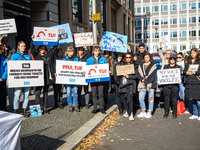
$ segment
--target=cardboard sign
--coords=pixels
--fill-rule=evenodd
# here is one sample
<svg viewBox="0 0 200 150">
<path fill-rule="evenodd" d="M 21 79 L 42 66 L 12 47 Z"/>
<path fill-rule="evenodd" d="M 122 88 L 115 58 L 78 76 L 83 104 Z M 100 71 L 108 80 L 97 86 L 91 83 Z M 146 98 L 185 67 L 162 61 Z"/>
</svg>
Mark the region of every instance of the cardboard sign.
<svg viewBox="0 0 200 150">
<path fill-rule="evenodd" d="M 199 65 L 200 64 L 190 64 L 188 70 L 189 71 L 196 71 L 194 72 L 198 71 Z"/>
<path fill-rule="evenodd" d="M 86 68 L 86 73 L 85 78 L 86 76 L 86 82 L 88 83 L 93 82 L 97 82 L 110 81 L 109 71 L 109 67 L 108 64 L 100 64 L 96 65 L 87 65 Z"/>
<path fill-rule="evenodd" d="M 16 25 L 15 20 L 16 19 L 3 19 L 5 20 L 0 20 L 0 34 L 6 34 L 13 33 L 17 33 Z"/>
<path fill-rule="evenodd" d="M 38 27 L 34 27 L 34 34 L 33 45 L 58 45 L 58 29 L 56 28 L 48 28 Z"/>
<path fill-rule="evenodd" d="M 71 32 L 69 23 L 65 23 L 67 24 L 64 24 L 56 26 L 50 27 L 51 28 L 57 28 L 58 30 L 58 36 L 60 37 L 59 44 L 60 45 L 70 43 L 74 42 L 73 41 L 72 33 Z"/>
<path fill-rule="evenodd" d="M 127 36 L 122 35 L 115 33 L 107 31 L 106 30 L 102 36 L 102 40 L 101 38 L 102 43 L 101 45 L 101 49 L 104 50 L 110 51 L 117 52 L 127 53 Z"/>
<path fill-rule="evenodd" d="M 62 60 L 56 60 L 56 75 L 57 73 L 56 79 L 56 83 L 58 84 L 62 84 L 79 85 L 87 85 L 87 83 L 85 81 L 85 75 L 84 77 L 83 72 L 85 72 L 86 63 L 84 62 L 74 62 Z"/>
<path fill-rule="evenodd" d="M 177 83 L 181 82 L 181 72 L 180 68 L 176 68 L 178 69 L 170 69 L 158 70 L 157 73 L 157 80 L 158 84 L 162 85 L 167 84 L 179 84 Z"/>
<path fill-rule="evenodd" d="M 116 66 L 117 76 L 120 76 L 126 73 L 127 74 L 135 74 L 134 65 L 135 64 L 130 64 L 132 65 L 124 65 Z"/>
<path fill-rule="evenodd" d="M 101 18 L 100 13 L 96 13 L 98 14 L 92 14 L 92 17 L 93 21 L 97 21 L 102 19 Z"/>
<path fill-rule="evenodd" d="M 33 106 L 29 106 L 30 110 L 31 116 L 32 117 L 42 116 L 41 108 L 40 105 L 31 105 Z"/>
<path fill-rule="evenodd" d="M 80 33 L 74 34 L 75 46 L 77 47 L 81 47 L 85 45 L 88 46 L 93 46 L 93 33 L 91 32 L 87 32 L 85 33 Z"/>
<path fill-rule="evenodd" d="M 8 61 L 8 86 L 9 88 L 24 87 L 31 87 L 40 86 L 44 86 L 44 76 L 43 65 L 43 61 Z"/>
</svg>

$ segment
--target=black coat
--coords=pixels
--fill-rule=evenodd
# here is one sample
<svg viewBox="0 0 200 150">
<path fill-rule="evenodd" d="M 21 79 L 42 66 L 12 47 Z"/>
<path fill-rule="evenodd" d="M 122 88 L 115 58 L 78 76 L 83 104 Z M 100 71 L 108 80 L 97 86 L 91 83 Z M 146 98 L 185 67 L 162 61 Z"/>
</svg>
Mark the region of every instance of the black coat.
<svg viewBox="0 0 200 150">
<path fill-rule="evenodd" d="M 92 55 L 90 50 L 85 50 L 85 54 L 80 58 L 81 57 L 78 57 L 81 63 L 82 62 L 87 62 L 87 59 L 91 57 Z"/>
<path fill-rule="evenodd" d="M 185 66 L 183 73 L 184 75 L 185 92 L 185 98 L 189 100 L 200 100 L 200 80 L 196 77 L 200 77 L 200 68 L 199 66 L 198 70 L 195 75 L 190 75 L 192 76 L 186 75 L 186 73 L 188 70 L 190 64 L 192 64 L 192 63 L 190 60 Z M 200 66 L 200 58 L 198 58 L 196 62 L 193 64 L 199 64 Z"/>
<path fill-rule="evenodd" d="M 138 51 L 133 55 L 138 57 L 137 58 L 137 59 L 135 63 L 137 69 L 139 65 L 143 63 L 143 56 L 148 52 L 146 51 L 142 52 L 144 53 L 140 53 L 140 51 Z"/>
</svg>

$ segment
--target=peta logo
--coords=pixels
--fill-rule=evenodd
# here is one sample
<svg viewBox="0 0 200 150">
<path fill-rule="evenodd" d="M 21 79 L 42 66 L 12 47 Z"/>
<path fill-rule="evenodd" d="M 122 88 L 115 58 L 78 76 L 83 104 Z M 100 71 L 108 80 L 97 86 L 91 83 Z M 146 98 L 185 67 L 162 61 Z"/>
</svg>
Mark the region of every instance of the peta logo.
<svg viewBox="0 0 200 150">
<path fill-rule="evenodd" d="M 75 82 L 75 79 L 69 79 L 69 82 Z"/>
<path fill-rule="evenodd" d="M 24 85 L 30 85 L 30 81 L 26 81 L 25 80 Z"/>
</svg>

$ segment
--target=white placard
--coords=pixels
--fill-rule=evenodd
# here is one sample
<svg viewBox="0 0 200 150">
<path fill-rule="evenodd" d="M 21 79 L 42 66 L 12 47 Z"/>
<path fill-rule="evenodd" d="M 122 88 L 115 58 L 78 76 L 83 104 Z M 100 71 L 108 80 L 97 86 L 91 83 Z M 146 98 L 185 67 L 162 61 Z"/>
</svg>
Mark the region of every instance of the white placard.
<svg viewBox="0 0 200 150">
<path fill-rule="evenodd" d="M 6 34 L 13 33 L 17 33 L 16 25 L 15 20 L 16 19 L 3 19 L 5 20 L 0 20 L 0 34 Z"/>
<path fill-rule="evenodd" d="M 164 35 L 166 36 L 161 37 L 161 39 L 163 46 L 168 46 L 169 45 L 169 41 L 170 39 L 169 35 Z"/>
<path fill-rule="evenodd" d="M 57 73 L 56 79 L 56 83 L 58 84 L 62 84 L 79 85 L 87 85 L 87 83 L 85 81 L 85 75 L 84 77 L 83 72 L 85 72 L 86 62 L 80 62 L 60 60 L 56 60 L 56 75 Z"/>
<path fill-rule="evenodd" d="M 87 65 L 86 70 L 86 81 L 87 83 L 94 82 L 99 82 L 110 81 L 109 71 L 109 67 L 108 64 L 98 64 L 96 65 Z"/>
<path fill-rule="evenodd" d="M 9 61 L 8 64 L 8 86 L 9 88 L 22 87 L 31 87 L 40 86 L 44 86 L 44 76 L 43 61 Z"/>
<path fill-rule="evenodd" d="M 85 33 L 80 33 L 74 34 L 75 46 L 76 47 L 81 47 L 85 45 L 88 46 L 93 46 L 93 33 L 91 32 L 87 32 Z"/>
<path fill-rule="evenodd" d="M 179 84 L 177 83 L 181 82 L 181 75 L 180 68 L 176 68 L 178 69 L 170 69 L 158 70 L 157 73 L 157 83 L 161 85 L 168 84 Z"/>
<path fill-rule="evenodd" d="M 199 65 L 200 64 L 190 64 L 188 70 L 189 71 L 198 71 Z"/>
<path fill-rule="evenodd" d="M 38 27 L 34 27 L 34 35 L 33 44 L 36 45 L 57 45 L 58 43 L 58 28 L 48 28 Z"/>
</svg>

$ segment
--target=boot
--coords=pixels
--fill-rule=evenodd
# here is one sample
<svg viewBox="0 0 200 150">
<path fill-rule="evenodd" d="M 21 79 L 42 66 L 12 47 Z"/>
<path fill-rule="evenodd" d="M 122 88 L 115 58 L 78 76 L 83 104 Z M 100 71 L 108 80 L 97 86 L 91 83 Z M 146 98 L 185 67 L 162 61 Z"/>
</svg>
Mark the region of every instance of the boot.
<svg viewBox="0 0 200 150">
<path fill-rule="evenodd" d="M 61 109 L 64 109 L 64 106 L 63 108 L 62 103 L 58 103 L 58 107 Z"/>
<path fill-rule="evenodd" d="M 165 113 L 163 117 L 163 118 L 167 118 L 169 115 L 169 111 L 165 111 Z"/>
<path fill-rule="evenodd" d="M 13 112 L 17 114 L 17 112 L 18 114 L 17 109 L 13 109 L 15 110 Z"/>
<path fill-rule="evenodd" d="M 43 114 L 48 113 L 46 114 L 50 114 L 50 113 L 44 106 L 43 113 Z"/>
<path fill-rule="evenodd" d="M 26 109 L 24 109 L 23 114 L 24 117 L 28 117 L 28 115 L 26 111 Z"/>
</svg>

